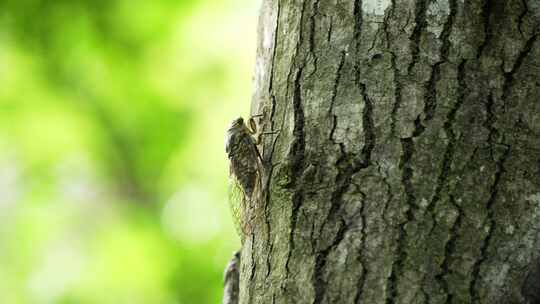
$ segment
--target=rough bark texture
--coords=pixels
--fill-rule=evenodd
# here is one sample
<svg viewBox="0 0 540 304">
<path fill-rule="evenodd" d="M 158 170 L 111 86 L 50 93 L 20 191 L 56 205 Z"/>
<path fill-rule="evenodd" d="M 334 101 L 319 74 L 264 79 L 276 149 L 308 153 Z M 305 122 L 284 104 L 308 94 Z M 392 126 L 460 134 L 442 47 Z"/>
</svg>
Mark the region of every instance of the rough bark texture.
<svg viewBox="0 0 540 304">
<path fill-rule="evenodd" d="M 240 303 L 527 303 L 538 303 L 538 262 L 540 251 L 540 2 L 536 0 L 280 0 L 263 0 L 252 114 L 264 114 L 261 125 L 265 132 L 280 131 L 264 137 L 261 148 L 265 162 L 266 195 L 260 205 L 265 210 L 242 247 L 240 276 Z"/>
</svg>

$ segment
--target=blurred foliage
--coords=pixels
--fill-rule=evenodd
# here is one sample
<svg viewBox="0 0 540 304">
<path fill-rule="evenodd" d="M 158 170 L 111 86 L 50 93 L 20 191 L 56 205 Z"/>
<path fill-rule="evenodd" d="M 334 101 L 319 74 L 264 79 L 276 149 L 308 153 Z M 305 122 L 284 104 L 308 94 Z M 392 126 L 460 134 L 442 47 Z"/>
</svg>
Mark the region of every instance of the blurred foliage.
<svg viewBox="0 0 540 304">
<path fill-rule="evenodd" d="M 222 272 L 233 251 L 239 247 L 226 204 L 227 166 L 223 148 L 224 133 L 231 118 L 248 113 L 255 48 L 257 2 L 236 0 L 153 0 L 1 0 L 0 5 L 0 270 L 0 303 L 219 303 L 222 289 Z"/>
</svg>

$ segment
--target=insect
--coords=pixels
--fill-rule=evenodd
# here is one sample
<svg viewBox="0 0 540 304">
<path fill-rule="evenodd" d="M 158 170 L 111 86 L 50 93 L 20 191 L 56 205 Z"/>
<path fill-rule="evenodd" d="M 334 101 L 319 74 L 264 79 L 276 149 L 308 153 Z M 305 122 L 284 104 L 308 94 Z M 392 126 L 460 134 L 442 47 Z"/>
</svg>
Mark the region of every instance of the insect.
<svg viewBox="0 0 540 304">
<path fill-rule="evenodd" d="M 249 119 L 247 126 L 241 117 L 234 120 L 231 124 L 227 132 L 226 143 L 226 152 L 228 156 L 230 167 L 229 173 L 230 177 L 229 202 L 236 228 L 241 238 L 249 233 L 251 229 L 250 225 L 255 215 L 257 197 L 261 192 L 263 167 L 262 158 L 257 147 L 258 142 L 260 138 L 256 138 L 257 129 L 255 121 L 253 117 Z"/>
<path fill-rule="evenodd" d="M 234 304 L 238 303 L 239 291 L 239 283 L 240 261 L 240 252 L 238 251 L 234 253 L 233 257 L 230 261 L 225 270 L 224 277 L 224 288 L 223 299 L 222 304 Z"/>
</svg>

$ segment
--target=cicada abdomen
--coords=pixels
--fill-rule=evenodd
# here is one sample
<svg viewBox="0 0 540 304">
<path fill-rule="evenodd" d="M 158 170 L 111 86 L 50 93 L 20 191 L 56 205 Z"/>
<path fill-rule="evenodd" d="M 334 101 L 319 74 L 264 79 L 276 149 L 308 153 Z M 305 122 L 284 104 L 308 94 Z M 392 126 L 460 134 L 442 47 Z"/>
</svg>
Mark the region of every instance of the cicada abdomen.
<svg viewBox="0 0 540 304">
<path fill-rule="evenodd" d="M 261 157 L 257 148 L 257 143 L 253 135 L 257 131 L 246 126 L 242 118 L 239 118 L 233 121 L 227 133 L 226 148 L 230 165 L 230 178 L 229 201 L 234 221 L 241 238 L 250 233 L 257 209 L 257 196 L 261 191 L 261 180 L 262 166 Z M 254 128 L 254 122 L 251 127 Z"/>
</svg>

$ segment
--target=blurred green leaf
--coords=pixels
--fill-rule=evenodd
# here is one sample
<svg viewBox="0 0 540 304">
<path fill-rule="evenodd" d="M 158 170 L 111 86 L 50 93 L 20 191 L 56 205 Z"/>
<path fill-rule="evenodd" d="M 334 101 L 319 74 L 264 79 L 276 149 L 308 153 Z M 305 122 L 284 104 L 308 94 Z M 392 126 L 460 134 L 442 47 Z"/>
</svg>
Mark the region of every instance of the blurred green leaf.
<svg viewBox="0 0 540 304">
<path fill-rule="evenodd" d="M 226 205 L 227 163 L 223 148 L 223 136 L 231 118 L 247 113 L 251 91 L 251 72 L 254 60 L 256 3 L 234 0 L 212 1 L 44 0 L 0 0 L 0 191 L 0 303 L 218 303 L 221 296 L 222 271 L 232 253 L 239 245 Z"/>
</svg>

